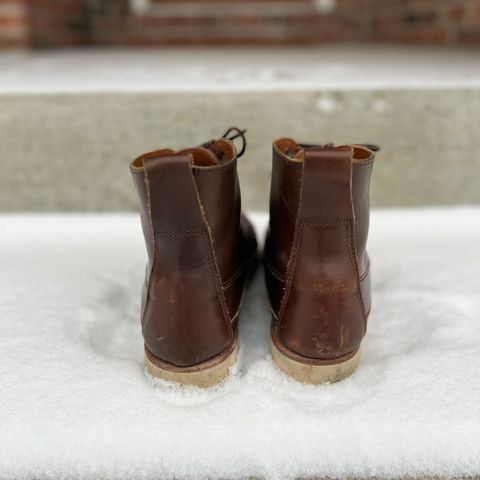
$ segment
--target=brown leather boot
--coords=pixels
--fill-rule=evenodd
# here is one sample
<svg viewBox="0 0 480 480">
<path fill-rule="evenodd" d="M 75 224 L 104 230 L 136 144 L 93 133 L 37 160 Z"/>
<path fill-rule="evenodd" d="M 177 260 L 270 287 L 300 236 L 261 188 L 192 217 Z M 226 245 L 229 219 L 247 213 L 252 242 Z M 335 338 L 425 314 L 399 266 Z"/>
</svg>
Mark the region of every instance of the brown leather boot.
<svg viewBox="0 0 480 480">
<path fill-rule="evenodd" d="M 365 334 L 371 304 L 370 289 L 369 261 L 366 249 L 369 221 L 369 184 L 373 166 L 376 147 L 356 145 L 348 146 L 322 146 L 300 145 L 287 137 L 273 142 L 273 166 L 270 203 L 270 224 L 265 247 L 265 275 L 273 316 L 271 331 L 273 357 L 280 369 L 300 382 L 317 384 L 338 381 L 353 373 L 358 365 L 360 344 Z"/>
<path fill-rule="evenodd" d="M 164 149 L 145 154 L 133 161 L 130 167 L 139 197 L 141 220 L 149 259 L 143 292 L 141 317 L 145 348 L 147 369 L 153 375 L 166 380 L 206 387 L 221 381 L 235 362 L 238 348 L 237 326 L 240 306 L 247 277 L 256 259 L 257 249 L 253 228 L 241 212 L 240 190 L 237 174 L 237 151 L 231 140 L 223 137 L 200 146 L 179 151 Z M 241 136 L 244 142 L 244 132 L 231 128 L 227 133 L 237 132 L 231 139 Z"/>
</svg>

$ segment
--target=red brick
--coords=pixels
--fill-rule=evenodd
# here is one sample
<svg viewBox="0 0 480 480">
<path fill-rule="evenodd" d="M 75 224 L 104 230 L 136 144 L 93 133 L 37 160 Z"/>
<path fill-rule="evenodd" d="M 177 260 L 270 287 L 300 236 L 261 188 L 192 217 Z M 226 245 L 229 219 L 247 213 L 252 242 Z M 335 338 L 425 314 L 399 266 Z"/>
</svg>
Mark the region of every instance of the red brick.
<svg viewBox="0 0 480 480">
<path fill-rule="evenodd" d="M 182 15 L 154 16 L 148 13 L 140 18 L 129 14 L 127 0 L 106 0 L 97 3 L 101 8 L 91 8 L 97 4 L 88 0 L 0 0 L 0 29 L 12 29 L 17 21 L 10 15 L 1 15 L 3 5 L 29 6 L 29 22 L 26 26 L 31 32 L 32 41 L 38 46 L 50 46 L 104 44 L 158 45 L 176 43 L 234 44 L 273 43 L 382 42 L 413 43 L 433 45 L 460 43 L 476 43 L 477 32 L 480 27 L 480 0 L 337 0 L 335 10 L 327 15 L 314 8 L 313 0 L 290 0 L 290 7 L 283 12 L 278 10 L 278 0 L 248 0 L 254 7 L 240 16 L 238 10 L 228 12 L 229 5 L 249 5 L 241 0 L 154 0 L 155 4 L 160 6 L 166 2 L 171 6 L 195 2 L 199 8 L 204 5 L 210 6 L 209 14 L 197 16 L 184 11 Z M 211 10 L 211 5 L 218 5 L 225 13 L 221 17 Z M 265 8 L 273 2 L 272 9 Z M 292 14 L 291 5 L 296 11 Z"/>
<path fill-rule="evenodd" d="M 459 33 L 457 39 L 458 37 L 458 43 L 466 45 L 480 45 L 480 28 L 475 28 L 477 29 L 461 30 Z"/>
<path fill-rule="evenodd" d="M 463 19 L 466 15 L 466 11 L 465 6 L 461 5 L 453 5 L 455 6 L 451 6 L 448 10 L 448 16 L 450 20 L 454 21 L 458 21 Z"/>
</svg>

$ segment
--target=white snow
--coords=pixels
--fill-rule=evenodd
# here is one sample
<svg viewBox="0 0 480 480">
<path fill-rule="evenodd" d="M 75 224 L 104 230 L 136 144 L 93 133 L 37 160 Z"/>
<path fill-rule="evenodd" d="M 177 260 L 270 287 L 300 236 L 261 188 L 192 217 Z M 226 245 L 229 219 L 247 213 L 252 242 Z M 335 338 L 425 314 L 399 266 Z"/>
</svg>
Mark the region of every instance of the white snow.
<svg viewBox="0 0 480 480">
<path fill-rule="evenodd" d="M 145 255 L 138 218 L 135 214 L 63 215 L 0 215 L 0 479 L 94 479 L 239 478 L 253 475 L 270 478 L 367 476 L 400 477 L 479 475 L 480 465 L 480 208 L 374 211 L 369 245 L 373 264 L 373 311 L 359 369 L 354 376 L 337 384 L 314 387 L 300 385 L 284 377 L 271 362 L 268 341 L 269 315 L 261 273 L 248 294 L 241 318 L 241 358 L 230 380 L 212 390 L 183 389 L 147 378 L 143 367 L 142 342 L 138 317 L 140 287 L 143 279 Z M 264 228 L 266 215 L 255 215 L 257 227 Z"/>
</svg>

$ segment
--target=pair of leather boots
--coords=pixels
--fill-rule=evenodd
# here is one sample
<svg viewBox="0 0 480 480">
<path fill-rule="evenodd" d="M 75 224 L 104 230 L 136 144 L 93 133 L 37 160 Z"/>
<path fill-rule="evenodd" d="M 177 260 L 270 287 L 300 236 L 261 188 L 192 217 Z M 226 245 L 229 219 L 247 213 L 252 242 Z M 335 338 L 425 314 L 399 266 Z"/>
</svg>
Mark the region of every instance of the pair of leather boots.
<svg viewBox="0 0 480 480">
<path fill-rule="evenodd" d="M 164 380 L 205 387 L 216 384 L 226 377 L 237 358 L 239 313 L 246 285 L 258 261 L 257 244 L 253 227 L 241 211 L 240 189 L 237 173 L 237 160 L 245 149 L 244 131 L 232 127 L 222 137 L 199 146 L 178 151 L 163 149 L 142 155 L 131 163 L 131 170 L 140 202 L 141 221 L 148 254 L 148 261 L 142 297 L 141 318 L 147 369 L 151 374 Z M 371 305 L 369 263 L 366 247 L 369 222 L 369 187 L 376 147 L 364 145 L 302 145 L 287 137 L 273 141 L 273 159 L 270 198 L 270 220 L 263 253 L 266 284 L 272 312 L 271 345 L 273 360 L 283 372 L 301 382 L 314 384 L 339 381 L 354 372 L 358 364 L 360 344 L 365 334 Z M 244 142 L 238 154 L 234 142 L 237 137 Z"/>
</svg>

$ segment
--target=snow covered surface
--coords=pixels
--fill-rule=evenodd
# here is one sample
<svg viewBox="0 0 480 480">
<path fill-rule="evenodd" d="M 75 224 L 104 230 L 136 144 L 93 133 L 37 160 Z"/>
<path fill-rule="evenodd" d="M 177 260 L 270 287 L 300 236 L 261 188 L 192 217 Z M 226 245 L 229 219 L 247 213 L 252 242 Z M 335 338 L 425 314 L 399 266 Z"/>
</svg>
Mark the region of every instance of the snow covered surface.
<svg viewBox="0 0 480 480">
<path fill-rule="evenodd" d="M 0 478 L 96 479 L 237 478 L 254 475 L 269 478 L 368 476 L 397 477 L 480 475 L 480 208 L 374 211 L 369 245 L 373 263 L 373 311 L 359 369 L 354 376 L 335 385 L 303 386 L 284 377 L 271 362 L 268 343 L 269 316 L 261 274 L 247 295 L 240 323 L 242 347 L 239 363 L 231 377 L 222 386 L 206 391 L 181 388 L 148 379 L 144 372 L 141 337 L 138 318 L 140 286 L 143 278 L 145 254 L 137 215 L 0 215 Z M 258 228 L 264 229 L 266 215 L 254 215 Z"/>
<path fill-rule="evenodd" d="M 0 53 L 0 94 L 118 92 L 248 91 L 268 91 L 365 89 L 386 88 L 478 88 L 480 84 L 480 64 L 477 49 L 437 49 L 417 47 L 371 46 L 327 46 L 327 47 L 231 49 L 213 48 L 204 49 L 172 48 L 143 50 L 113 49 L 78 50 L 35 53 Z"/>
</svg>

